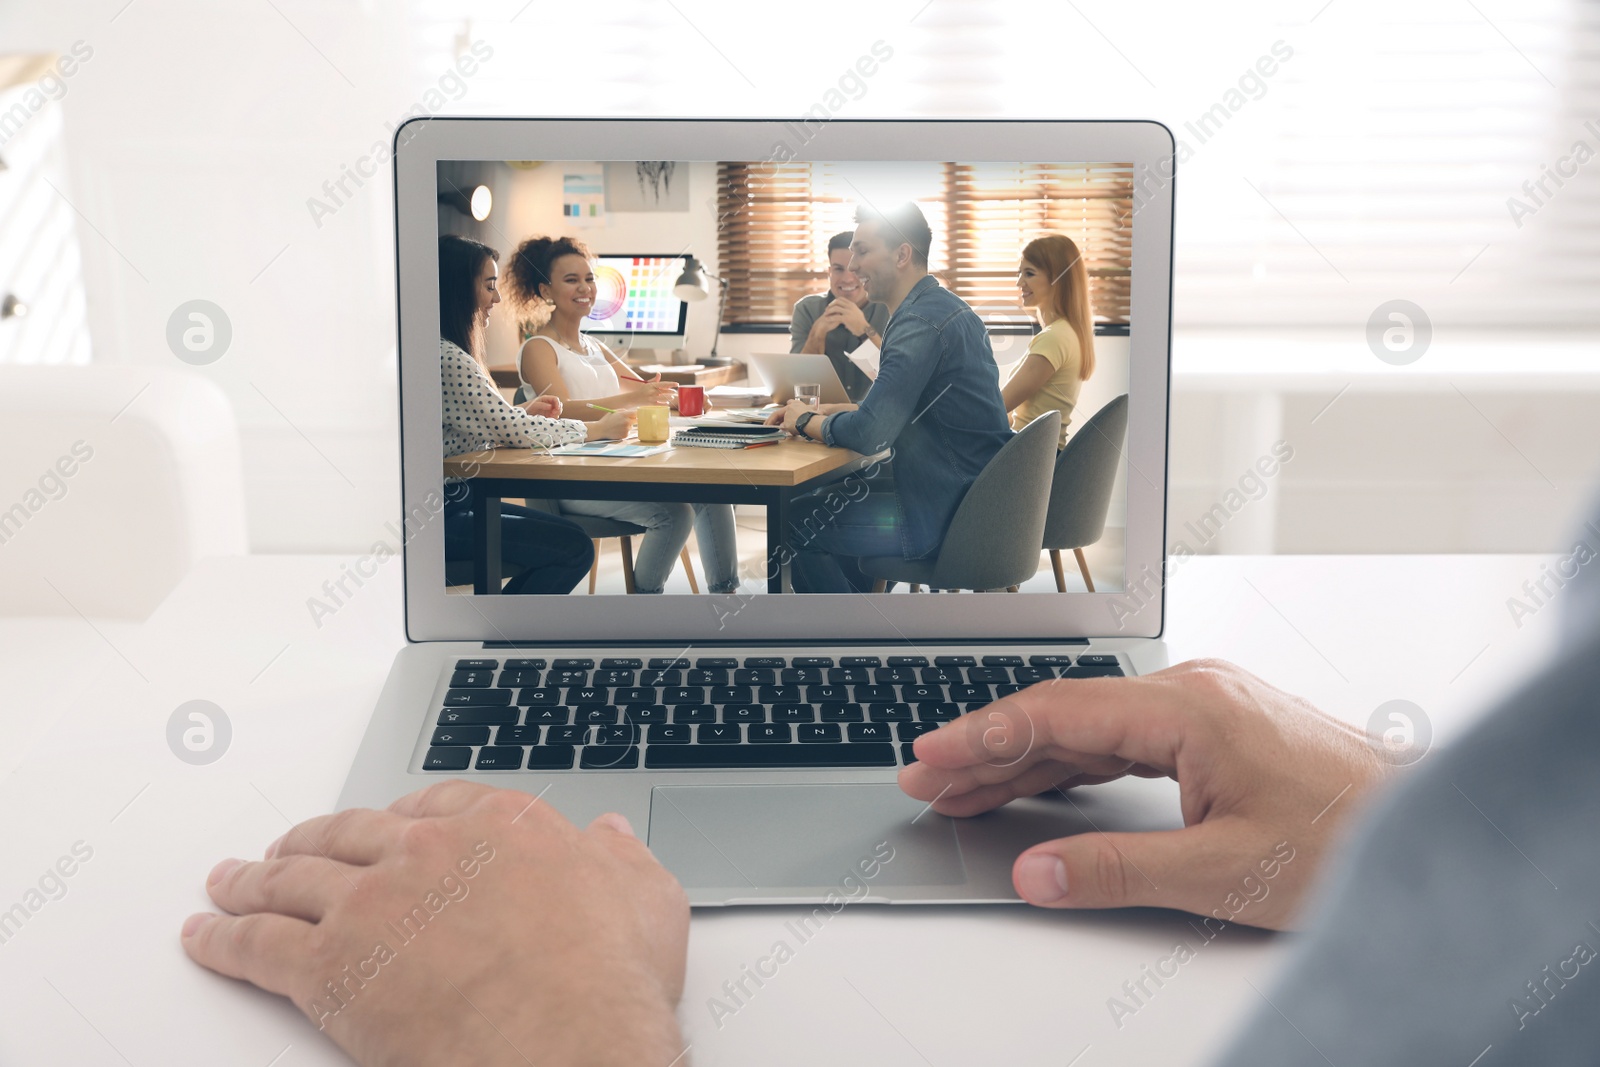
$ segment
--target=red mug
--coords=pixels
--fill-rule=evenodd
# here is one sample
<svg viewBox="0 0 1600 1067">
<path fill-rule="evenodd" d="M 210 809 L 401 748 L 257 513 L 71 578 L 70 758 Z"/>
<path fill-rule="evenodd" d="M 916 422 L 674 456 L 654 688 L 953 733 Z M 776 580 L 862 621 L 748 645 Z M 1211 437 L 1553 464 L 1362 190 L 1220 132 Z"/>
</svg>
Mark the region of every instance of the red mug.
<svg viewBox="0 0 1600 1067">
<path fill-rule="evenodd" d="M 703 386 L 695 385 L 680 385 L 677 392 L 678 412 L 681 416 L 690 417 L 698 417 L 704 415 L 705 405 L 705 392 Z"/>
</svg>

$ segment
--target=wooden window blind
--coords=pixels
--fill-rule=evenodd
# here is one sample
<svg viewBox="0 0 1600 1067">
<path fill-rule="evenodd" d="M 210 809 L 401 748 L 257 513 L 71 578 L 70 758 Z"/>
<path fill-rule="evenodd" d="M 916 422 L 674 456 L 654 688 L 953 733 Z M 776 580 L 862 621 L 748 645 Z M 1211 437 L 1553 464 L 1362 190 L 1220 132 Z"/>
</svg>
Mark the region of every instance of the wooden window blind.
<svg viewBox="0 0 1600 1067">
<path fill-rule="evenodd" d="M 1076 164 L 938 163 L 893 165 L 894 200 L 881 201 L 860 188 L 848 165 L 824 163 L 722 163 L 718 164 L 719 266 L 729 285 L 726 327 L 759 329 L 786 326 L 798 298 L 827 289 L 826 244 L 832 234 L 852 229 L 856 203 L 915 201 L 927 217 L 933 233 L 929 270 L 977 310 L 993 330 L 1026 332 L 1030 321 L 1018 303 L 1015 282 L 1020 251 L 1029 240 L 1050 232 L 1063 233 L 1077 242 L 1088 263 L 1092 304 L 1098 326 L 1127 326 L 1134 180 L 1131 164 Z"/>
</svg>

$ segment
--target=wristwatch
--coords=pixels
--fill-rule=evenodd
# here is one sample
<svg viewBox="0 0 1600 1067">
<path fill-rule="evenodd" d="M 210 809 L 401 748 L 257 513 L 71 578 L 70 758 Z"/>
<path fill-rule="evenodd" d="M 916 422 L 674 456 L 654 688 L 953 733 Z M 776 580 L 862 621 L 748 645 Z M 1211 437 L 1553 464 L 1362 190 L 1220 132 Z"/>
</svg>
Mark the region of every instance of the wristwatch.
<svg viewBox="0 0 1600 1067">
<path fill-rule="evenodd" d="M 805 428 L 814 417 L 818 415 L 817 411 L 812 410 L 802 413 L 797 419 L 795 424 L 796 434 L 802 437 L 806 437 Z"/>
</svg>

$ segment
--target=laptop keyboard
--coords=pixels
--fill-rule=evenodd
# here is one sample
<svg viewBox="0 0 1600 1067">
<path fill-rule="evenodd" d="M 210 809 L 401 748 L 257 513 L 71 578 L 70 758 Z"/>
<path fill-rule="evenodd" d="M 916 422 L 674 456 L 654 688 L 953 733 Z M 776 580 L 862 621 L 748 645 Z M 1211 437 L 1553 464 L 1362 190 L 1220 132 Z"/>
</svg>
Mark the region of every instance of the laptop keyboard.
<svg viewBox="0 0 1600 1067">
<path fill-rule="evenodd" d="M 456 664 L 422 764 L 423 771 L 621 769 L 889 768 L 913 762 L 912 741 L 922 733 L 1016 691 L 1048 679 L 1123 676 L 1114 654 L 1038 655 L 966 655 L 663 657 L 460 659 Z"/>
</svg>

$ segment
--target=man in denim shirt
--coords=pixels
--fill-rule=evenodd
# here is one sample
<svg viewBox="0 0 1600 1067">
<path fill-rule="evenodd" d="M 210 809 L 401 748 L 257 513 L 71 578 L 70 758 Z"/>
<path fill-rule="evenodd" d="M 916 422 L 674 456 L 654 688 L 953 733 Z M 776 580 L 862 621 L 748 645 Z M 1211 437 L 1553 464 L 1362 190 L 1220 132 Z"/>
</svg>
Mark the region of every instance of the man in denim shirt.
<svg viewBox="0 0 1600 1067">
<path fill-rule="evenodd" d="M 801 592 L 867 592 L 873 583 L 857 566 L 858 557 L 897 554 L 910 561 L 936 556 L 956 508 L 979 473 L 1012 435 L 998 385 L 998 369 L 982 319 L 965 303 L 926 273 L 932 232 L 918 207 L 908 203 L 882 214 L 864 205 L 857 209 L 851 268 L 864 280 L 870 298 L 888 305 L 890 317 L 883 339 L 878 376 L 860 404 L 823 405 L 817 413 L 795 400 L 768 420 L 799 436 L 870 455 L 893 449 L 894 491 L 871 490 L 836 512 L 821 503 L 829 488 L 795 499 L 792 529 L 794 587 Z"/>
</svg>

